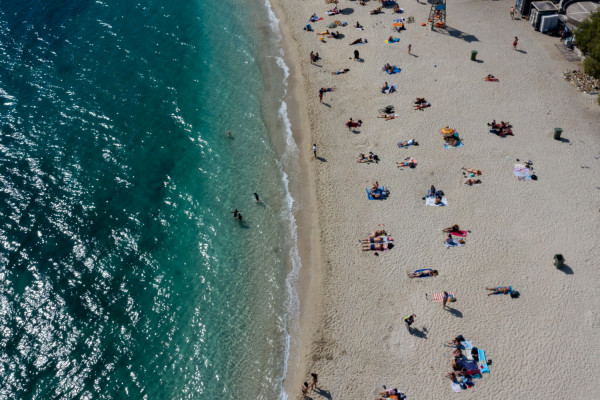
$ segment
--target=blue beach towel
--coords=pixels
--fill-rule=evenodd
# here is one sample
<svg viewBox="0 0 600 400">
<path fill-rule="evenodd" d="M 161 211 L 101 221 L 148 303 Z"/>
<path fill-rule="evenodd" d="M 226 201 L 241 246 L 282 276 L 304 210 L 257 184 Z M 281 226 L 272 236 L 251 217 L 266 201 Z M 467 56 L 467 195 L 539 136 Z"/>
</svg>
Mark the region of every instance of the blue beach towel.
<svg viewBox="0 0 600 400">
<path fill-rule="evenodd" d="M 424 268 L 426 269 L 415 270 L 414 273 L 422 272 L 428 270 L 432 268 Z M 420 276 L 415 278 L 423 278 L 434 277 L 432 276 L 426 275 L 428 276 Z"/>
<path fill-rule="evenodd" d="M 480 370 L 481 373 L 490 373 L 487 362 L 485 351 L 481 349 L 478 349 L 479 362 Z"/>
<path fill-rule="evenodd" d="M 377 189 L 376 193 L 381 193 L 381 198 L 375 198 L 372 196 L 371 189 L 366 189 L 368 200 L 381 200 L 386 199 L 387 195 L 386 194 L 385 187 L 382 186 Z"/>
<path fill-rule="evenodd" d="M 393 66 L 393 71 L 391 72 L 390 73 L 387 69 L 383 68 L 386 72 L 389 75 L 401 72 L 401 69 L 399 67 L 395 66 Z"/>
<path fill-rule="evenodd" d="M 385 42 L 389 44 L 399 42 L 400 39 L 398 38 L 394 38 L 391 40 L 386 40 Z"/>
<path fill-rule="evenodd" d="M 458 144 L 455 146 L 451 146 L 445 143 L 444 146 L 445 149 L 453 148 L 457 148 L 462 147 L 464 146 L 463 142 L 459 140 Z"/>
</svg>

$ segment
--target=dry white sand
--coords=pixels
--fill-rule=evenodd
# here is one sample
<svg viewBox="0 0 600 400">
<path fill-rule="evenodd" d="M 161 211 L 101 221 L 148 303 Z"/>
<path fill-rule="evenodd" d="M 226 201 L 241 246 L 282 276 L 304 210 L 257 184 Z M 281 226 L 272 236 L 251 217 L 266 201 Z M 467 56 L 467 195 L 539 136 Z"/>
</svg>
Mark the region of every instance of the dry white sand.
<svg viewBox="0 0 600 400">
<path fill-rule="evenodd" d="M 493 360 L 490 373 L 475 381 L 475 387 L 456 395 L 466 399 L 545 398 L 587 399 L 600 397 L 595 381 L 600 365 L 599 327 L 600 193 L 600 119 L 595 97 L 580 93 L 561 77 L 565 68 L 575 68 L 553 47 L 557 40 L 534 31 L 526 21 L 509 19 L 509 1 L 456 0 L 448 6 L 449 35 L 419 25 L 429 16 L 429 3 L 403 1 L 404 17 L 414 16 L 416 21 L 399 34 L 392 32 L 392 20 L 400 16 L 387 9 L 383 15 L 368 15 L 379 3 L 371 1 L 363 8 L 357 1 L 339 0 L 345 15 L 327 17 L 324 12 L 333 7 L 320 0 L 277 0 L 276 4 L 286 38 L 295 45 L 306 92 L 311 135 L 302 138 L 303 147 L 317 142 L 322 161 L 313 160 L 320 223 L 321 265 L 304 262 L 304 274 L 319 273 L 321 285 L 310 294 L 316 317 L 303 319 L 303 341 L 298 356 L 292 357 L 286 386 L 291 398 L 300 398 L 300 385 L 313 371 L 318 373 L 321 386 L 332 399 L 370 399 L 385 385 L 401 389 L 411 400 L 452 397 L 451 383 L 442 376 L 450 371 L 451 353 L 441 344 L 462 333 Z M 380 223 L 395 237 L 396 247 L 375 258 L 372 252 L 362 252 L 357 240 L 377 228 Z M 316 34 L 301 30 L 314 11 L 325 19 L 311 25 L 319 32 L 336 19 L 347 21 L 349 26 L 336 28 L 346 37 L 320 43 Z M 445 249 L 442 229 L 455 223 L 471 231 L 464 247 Z M 533 161 L 538 180 L 521 182 L 511 173 L 516 159 Z M 431 184 L 447 193 L 448 207 L 425 207 L 422 198 Z M 445 150 L 439 130 L 449 124 L 463 137 L 465 147 Z M 515 136 L 501 138 L 489 133 L 486 124 L 493 119 L 511 121 Z M 376 179 L 392 191 L 388 201 L 367 201 L 365 191 Z M 431 292 L 454 291 L 458 299 L 449 312 L 431 301 Z M 462 166 L 482 169 L 482 184 L 470 187 L 463 184 Z M 485 286 L 512 285 L 522 297 L 486 296 Z M 405 273 L 425 266 L 440 270 L 439 277 L 410 280 Z M 379 108 L 392 103 L 401 117 L 391 122 L 376 118 Z M 414 312 L 421 335 L 411 335 L 404 326 L 403 317 Z M 357 155 L 370 151 L 380 156 L 380 164 L 356 164 Z M 419 163 L 415 169 L 398 169 L 394 164 L 410 155 Z M 433 106 L 423 112 L 413 110 L 412 101 L 424 96 Z M 349 117 L 364 121 L 359 133 L 351 133 L 344 125 Z M 397 94 L 383 95 L 378 89 L 385 81 L 399 85 Z M 552 264 L 555 253 L 562 253 L 569 267 L 560 272 Z M 390 76 L 380 70 L 386 62 L 400 66 L 403 72 Z M 325 94 L 324 104 L 319 104 L 317 88 L 333 86 L 338 90 Z M 396 142 L 415 138 L 421 146 L 399 149 Z M 553 127 L 563 127 L 565 142 L 552 140 Z M 315 66 L 307 61 L 310 50 L 318 51 L 322 58 Z M 501 79 L 497 84 L 482 81 L 488 72 Z M 370 43 L 351 47 L 350 42 L 362 36 Z M 364 62 L 351 61 L 353 49 L 358 49 Z M 390 34 L 401 39 L 396 45 L 383 43 Z M 350 67 L 348 74 L 332 76 L 331 71 Z M 520 52 L 512 50 L 513 37 L 518 35 Z M 471 50 L 477 50 L 479 62 L 469 61 Z M 357 20 L 366 28 L 362 32 L 353 27 Z M 406 54 L 410 42 L 414 56 Z"/>
</svg>

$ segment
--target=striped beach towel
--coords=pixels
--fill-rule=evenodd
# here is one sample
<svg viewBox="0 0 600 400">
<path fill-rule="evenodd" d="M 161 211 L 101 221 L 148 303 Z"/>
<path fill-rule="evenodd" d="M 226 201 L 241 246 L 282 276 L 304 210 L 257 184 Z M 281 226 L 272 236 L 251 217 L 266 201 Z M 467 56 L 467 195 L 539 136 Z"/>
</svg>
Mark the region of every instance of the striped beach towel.
<svg viewBox="0 0 600 400">
<path fill-rule="evenodd" d="M 432 295 L 433 301 L 439 303 L 443 303 L 443 292 L 439 292 L 441 293 L 433 293 Z M 455 296 L 454 292 L 448 292 L 449 297 L 453 297 Z"/>
</svg>

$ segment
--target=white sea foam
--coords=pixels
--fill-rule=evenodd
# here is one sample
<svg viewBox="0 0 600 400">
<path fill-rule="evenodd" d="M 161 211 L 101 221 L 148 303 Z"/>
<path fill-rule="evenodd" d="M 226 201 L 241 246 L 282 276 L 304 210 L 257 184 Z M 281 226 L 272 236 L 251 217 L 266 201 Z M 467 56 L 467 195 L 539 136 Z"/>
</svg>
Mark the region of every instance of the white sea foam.
<svg viewBox="0 0 600 400">
<path fill-rule="evenodd" d="M 283 79 L 284 93 L 278 113 L 278 118 L 283 125 L 286 145 L 279 165 L 284 186 L 287 207 L 283 211 L 282 217 L 289 222 L 289 237 L 290 248 L 289 253 L 291 268 L 286 278 L 287 297 L 285 301 L 286 314 L 283 320 L 283 328 L 285 333 L 284 354 L 284 363 L 279 382 L 279 399 L 287 400 L 288 396 L 283 387 L 283 383 L 287 373 L 291 342 L 290 327 L 298 321 L 299 315 L 299 302 L 296 285 L 301 265 L 298 247 L 297 225 L 293 210 L 295 202 L 290 192 L 290 184 L 288 175 L 285 171 L 285 167 L 291 165 L 298 165 L 298 147 L 293 138 L 292 127 L 288 114 L 287 104 L 283 99 L 287 94 L 287 87 L 290 71 L 284 59 L 284 50 L 279 48 L 280 57 L 276 57 L 276 64 L 282 69 L 284 77 Z M 275 36 L 276 41 L 280 43 L 282 39 L 278 20 L 273 11 L 269 0 L 265 0 L 271 28 Z"/>
</svg>

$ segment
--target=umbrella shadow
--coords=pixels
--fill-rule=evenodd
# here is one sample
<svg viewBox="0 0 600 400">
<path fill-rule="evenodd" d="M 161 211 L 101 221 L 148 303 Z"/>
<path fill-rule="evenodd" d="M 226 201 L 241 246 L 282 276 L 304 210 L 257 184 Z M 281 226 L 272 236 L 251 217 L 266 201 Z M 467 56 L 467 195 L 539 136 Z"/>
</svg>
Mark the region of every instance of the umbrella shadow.
<svg viewBox="0 0 600 400">
<path fill-rule="evenodd" d="M 354 13 L 354 9 L 352 8 L 345 8 L 341 10 L 340 9 L 340 14 L 345 15 L 350 15 Z"/>
</svg>

